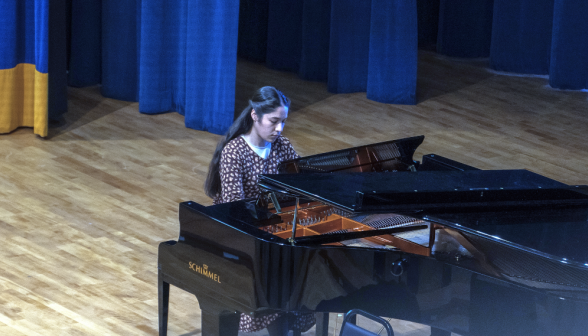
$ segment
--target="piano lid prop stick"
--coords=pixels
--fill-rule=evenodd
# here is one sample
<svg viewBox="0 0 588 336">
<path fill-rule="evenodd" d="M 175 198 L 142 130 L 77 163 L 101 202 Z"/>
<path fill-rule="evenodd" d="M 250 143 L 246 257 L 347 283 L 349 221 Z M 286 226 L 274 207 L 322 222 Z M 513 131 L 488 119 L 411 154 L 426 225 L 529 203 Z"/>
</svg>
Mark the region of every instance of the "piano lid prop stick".
<svg viewBox="0 0 588 336">
<path fill-rule="evenodd" d="M 298 209 L 299 203 L 299 199 L 300 198 L 296 197 L 295 208 L 293 221 L 292 236 L 289 240 L 290 241 L 293 246 L 294 244 L 294 243 L 296 232 Z"/>
<path fill-rule="evenodd" d="M 277 214 L 280 214 L 281 212 L 281 207 L 276 196 L 275 191 L 274 193 L 273 191 L 269 193 L 269 195 L 271 199 Z"/>
</svg>

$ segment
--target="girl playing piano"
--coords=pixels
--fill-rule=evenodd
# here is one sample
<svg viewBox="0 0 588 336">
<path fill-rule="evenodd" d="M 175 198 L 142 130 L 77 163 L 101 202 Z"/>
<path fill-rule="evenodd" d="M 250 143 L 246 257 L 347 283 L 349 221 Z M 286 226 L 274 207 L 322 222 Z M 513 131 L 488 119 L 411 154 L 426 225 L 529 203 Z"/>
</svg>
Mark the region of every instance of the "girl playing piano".
<svg viewBox="0 0 588 336">
<path fill-rule="evenodd" d="M 229 129 L 225 137 L 220 140 L 209 166 L 208 175 L 205 184 L 205 192 L 217 204 L 258 197 L 260 191 L 257 184 L 259 174 L 276 174 L 278 165 L 283 161 L 299 157 L 288 139 L 281 135 L 288 115 L 290 101 L 283 93 L 271 86 L 259 88 L 251 99 L 248 105 L 242 112 Z M 252 332 L 267 328 L 270 336 L 287 335 L 288 330 L 287 315 L 276 313 L 254 318 L 242 313 L 239 329 L 246 332 Z M 313 326 L 315 321 L 313 314 L 305 314 L 294 317 L 291 327 L 304 331 Z"/>
</svg>

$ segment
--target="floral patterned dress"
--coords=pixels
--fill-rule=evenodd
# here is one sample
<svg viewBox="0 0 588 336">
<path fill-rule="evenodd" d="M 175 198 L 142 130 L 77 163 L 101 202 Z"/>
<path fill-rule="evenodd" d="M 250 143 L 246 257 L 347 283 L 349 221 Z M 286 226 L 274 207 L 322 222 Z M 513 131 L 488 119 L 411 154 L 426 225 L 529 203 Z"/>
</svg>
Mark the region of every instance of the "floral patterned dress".
<svg viewBox="0 0 588 336">
<path fill-rule="evenodd" d="M 235 201 L 248 198 L 253 198 L 258 196 L 260 192 L 259 188 L 257 184 L 260 174 L 274 174 L 278 173 L 278 166 L 281 162 L 299 157 L 288 139 L 280 135 L 271 145 L 271 150 L 267 159 L 264 159 L 254 152 L 253 150 L 242 137 L 237 137 L 226 144 L 221 154 L 220 167 L 219 171 L 221 179 L 221 193 L 214 198 L 213 203 L 217 204 Z"/>
<path fill-rule="evenodd" d="M 242 137 L 237 137 L 226 144 L 221 154 L 220 167 L 219 171 L 221 179 L 221 193 L 214 198 L 213 203 L 218 204 L 257 197 L 260 192 L 257 182 L 260 174 L 278 174 L 278 166 L 281 162 L 299 157 L 288 139 L 280 135 L 271 145 L 271 152 L 265 160 L 257 154 L 253 150 Z M 241 315 L 239 330 L 246 332 L 253 332 L 261 330 L 284 314 L 274 313 L 255 318 L 245 314 Z M 303 331 L 310 329 L 316 323 L 314 314 L 299 314 L 289 323 L 290 329 L 294 328 Z"/>
</svg>

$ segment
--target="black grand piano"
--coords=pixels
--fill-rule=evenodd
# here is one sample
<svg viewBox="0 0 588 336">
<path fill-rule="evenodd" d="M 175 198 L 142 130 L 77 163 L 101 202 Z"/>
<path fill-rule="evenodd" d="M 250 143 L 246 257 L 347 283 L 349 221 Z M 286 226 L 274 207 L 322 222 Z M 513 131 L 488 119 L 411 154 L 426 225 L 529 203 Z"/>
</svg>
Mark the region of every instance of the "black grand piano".
<svg viewBox="0 0 588 336">
<path fill-rule="evenodd" d="M 588 324 L 588 187 L 567 185 L 525 170 L 481 170 L 435 155 L 426 155 L 418 163 L 411 158 L 424 137 L 414 137 L 302 158 L 282 164 L 282 174 L 261 176 L 260 185 L 264 191 L 261 198 L 210 206 L 189 202 L 180 203 L 180 232 L 178 240 L 160 243 L 158 259 L 160 335 L 166 335 L 170 284 L 196 295 L 202 311 L 202 335 L 235 335 L 240 312 L 256 315 L 272 312 L 318 313 L 316 334 L 326 336 L 326 313 L 362 309 L 376 315 L 429 324 L 434 335 L 449 335 L 451 331 L 461 335 L 587 335 Z"/>
</svg>

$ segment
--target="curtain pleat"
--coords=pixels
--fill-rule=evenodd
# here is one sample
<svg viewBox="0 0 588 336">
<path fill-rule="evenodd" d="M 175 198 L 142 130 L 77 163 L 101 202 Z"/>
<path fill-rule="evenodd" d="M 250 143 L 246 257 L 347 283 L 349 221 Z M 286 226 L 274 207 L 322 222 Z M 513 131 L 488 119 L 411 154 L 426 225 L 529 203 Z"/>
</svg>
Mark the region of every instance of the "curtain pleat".
<svg viewBox="0 0 588 336">
<path fill-rule="evenodd" d="M 403 1 L 374 0 L 361 2 L 344 0 L 331 2 L 331 21 L 329 54 L 328 85 L 329 91 L 336 93 L 343 93 L 367 91 L 367 97 L 378 102 L 408 104 L 414 104 L 416 95 L 416 79 L 418 48 L 418 36 L 417 7 L 416 0 Z"/>
<path fill-rule="evenodd" d="M 141 11 L 140 74 L 139 103 L 141 113 L 159 113 L 169 111 L 177 111 L 185 116 L 185 126 L 192 128 L 219 134 L 224 133 L 233 121 L 235 84 L 239 4 L 237 0 L 220 2 L 196 1 L 184 0 L 176 3 L 160 0 L 148 3 L 144 1 Z"/>
<path fill-rule="evenodd" d="M 0 55 L 0 133 L 8 133 L 19 127 L 33 127 L 33 132 L 41 136 L 47 136 L 48 130 L 48 40 L 49 0 L 3 0 L 0 4 Z"/>
<path fill-rule="evenodd" d="M 416 104 L 416 89 L 418 50 L 417 13 L 416 0 L 372 0 L 368 74 L 367 89 L 367 98 L 379 102 L 397 104 Z"/>
<path fill-rule="evenodd" d="M 437 38 L 437 52 L 447 56 L 468 58 L 487 57 L 490 55 L 490 44 L 491 40 L 493 8 L 494 0 L 441 0 L 439 10 L 439 30 Z"/>
<path fill-rule="evenodd" d="M 188 2 L 186 69 L 186 126 L 218 134 L 224 133 L 233 122 L 234 113 L 238 28 L 239 0 L 216 1 L 200 0 L 196 1 L 192 0 Z"/>
<path fill-rule="evenodd" d="M 372 0 L 357 1 L 353 0 L 339 0 L 331 2 L 331 20 L 329 49 L 328 90 L 334 93 L 346 93 L 366 91 L 369 54 L 371 7 Z"/>
<path fill-rule="evenodd" d="M 101 93 L 107 97 L 128 101 L 138 101 L 138 96 L 138 34 L 139 24 L 138 5 L 141 0 L 102 0 L 102 58 Z"/>
<path fill-rule="evenodd" d="M 492 36 L 490 56 L 490 67 L 496 70 L 527 74 L 548 74 L 550 61 L 554 0 L 495 0 L 494 5 Z"/>
<path fill-rule="evenodd" d="M 574 3 L 567 0 L 555 0 L 552 43 L 550 68 L 549 73 L 549 82 L 552 87 L 556 88 L 577 90 L 584 89 L 588 89 L 588 1 L 578 2 Z"/>
<path fill-rule="evenodd" d="M 185 116 L 186 88 L 186 59 L 188 0 L 179 1 L 175 3 L 165 0 L 155 0 L 153 1 L 143 1 L 141 9 L 141 31 L 140 54 L 139 103 L 141 112 L 151 114 L 172 111 L 177 111 Z"/>
</svg>

